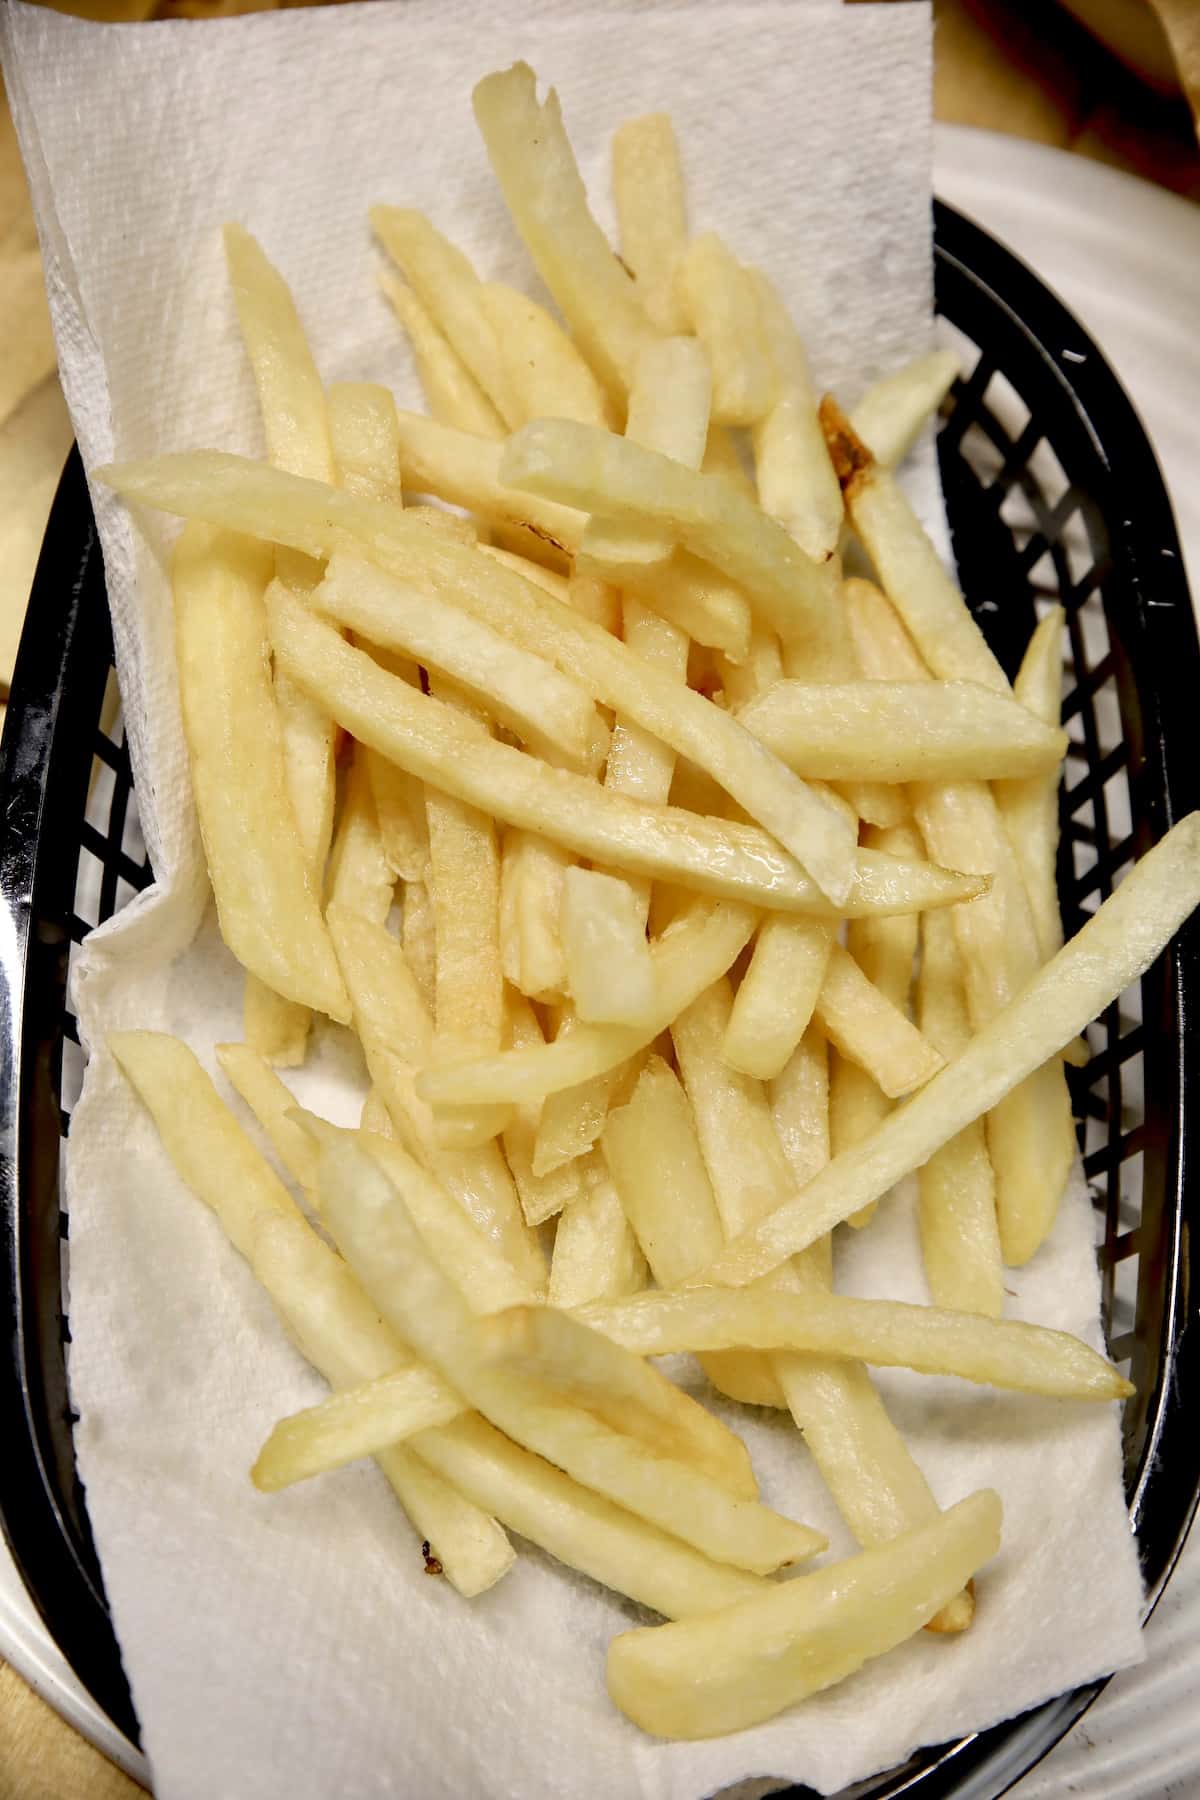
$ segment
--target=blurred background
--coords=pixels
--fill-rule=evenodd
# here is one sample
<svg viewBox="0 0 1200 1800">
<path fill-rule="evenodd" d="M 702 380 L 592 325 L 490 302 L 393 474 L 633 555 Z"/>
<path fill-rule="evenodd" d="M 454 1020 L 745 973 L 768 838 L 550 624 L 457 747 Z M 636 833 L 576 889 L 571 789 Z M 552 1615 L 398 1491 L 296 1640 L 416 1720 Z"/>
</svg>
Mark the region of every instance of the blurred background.
<svg viewBox="0 0 1200 1800">
<path fill-rule="evenodd" d="M 1196 130 L 1200 99 L 1200 0 L 935 0 L 935 118 L 1033 140 L 1141 177 L 1193 204 L 1200 203 L 1200 158 Z M 6 102 L 0 95 L 0 316 L 6 347 L 0 366 L 0 714 L 7 690 L 33 572 L 51 500 L 73 436 L 61 394 L 26 183 Z M 0 1663 L 0 1800 L 136 1800 L 142 1793 L 43 1704 L 9 1668 Z M 217 18 L 284 4 L 317 5 L 323 0 L 45 0 L 60 11 L 130 26 L 161 18 Z"/>
</svg>

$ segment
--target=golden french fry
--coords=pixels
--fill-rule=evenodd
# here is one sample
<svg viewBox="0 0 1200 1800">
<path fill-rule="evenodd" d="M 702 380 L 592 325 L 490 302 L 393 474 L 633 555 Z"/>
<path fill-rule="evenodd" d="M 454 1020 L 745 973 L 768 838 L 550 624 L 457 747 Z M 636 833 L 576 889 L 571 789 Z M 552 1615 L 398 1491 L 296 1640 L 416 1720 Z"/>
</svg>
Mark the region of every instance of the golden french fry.
<svg viewBox="0 0 1200 1800">
<path fill-rule="evenodd" d="M 423 214 L 416 210 L 380 205 L 370 208 L 370 224 L 390 257 L 396 262 L 425 310 L 505 424 L 511 428 L 519 422 L 520 412 L 498 337 L 483 300 L 483 286 L 465 254 L 443 236 Z"/>
<path fill-rule="evenodd" d="M 544 416 L 576 418 L 605 428 L 613 422 L 605 393 L 583 357 L 555 319 L 547 311 L 525 295 L 501 283 L 487 283 L 482 290 L 482 305 L 493 327 L 519 413 L 513 424 Z"/>
<path fill-rule="evenodd" d="M 551 1307 L 570 1308 L 598 1300 L 636 1293 L 646 1285 L 646 1262 L 623 1210 L 618 1193 L 602 1161 L 590 1156 L 585 1164 L 582 1192 L 559 1214 L 547 1297 Z M 625 1429 L 614 1420 L 609 1421 L 618 1429 Z"/>
<path fill-rule="evenodd" d="M 902 1106 L 857 1150 L 835 1160 L 799 1195 L 749 1229 L 716 1262 L 690 1279 L 695 1286 L 713 1282 L 740 1287 L 766 1273 L 887 1190 L 1039 1068 L 1149 967 L 1200 900 L 1200 813 L 1183 818 L 1139 862 L 1081 930 L 973 1040 L 970 1045 Z"/>
<path fill-rule="evenodd" d="M 760 924 L 751 961 L 738 989 L 722 1045 L 723 1058 L 735 1070 L 763 1081 L 781 1074 L 808 1027 L 823 982 L 835 937 L 833 923 L 815 919 L 792 919 L 773 914 Z"/>
<path fill-rule="evenodd" d="M 758 498 L 763 510 L 772 515 L 808 554 L 819 560 L 836 552 L 844 519 L 841 493 L 817 414 L 817 402 L 802 341 L 775 287 L 761 271 L 749 271 L 768 354 L 774 369 L 777 391 L 775 402 L 754 426 L 753 437 Z"/>
<path fill-rule="evenodd" d="M 752 279 L 715 232 L 708 232 L 689 243 L 677 270 L 677 286 L 692 327 L 707 351 L 712 368 L 713 389 L 712 414 L 718 424 L 751 426 L 766 416 L 778 396 L 779 384 Z"/>
<path fill-rule="evenodd" d="M 584 1021 L 635 1025 L 655 1016 L 657 999 L 653 966 L 645 933 L 646 908 L 628 883 L 598 872 L 574 868 L 565 871 L 562 914 L 562 934 L 570 992 L 577 1016 Z"/>
<path fill-rule="evenodd" d="M 897 1097 L 928 1081 L 943 1065 L 943 1058 L 929 1045 L 900 1009 L 869 981 L 851 955 L 842 946 L 833 945 L 815 1006 L 815 1015 L 829 1041 L 843 1054 L 867 1070 L 888 1097 Z"/>
<path fill-rule="evenodd" d="M 543 1381 L 608 1424 L 685 1461 L 691 1461 L 735 1495 L 757 1498 L 758 1488 L 743 1441 L 651 1365 L 561 1310 L 548 1306 L 515 1308 L 480 1321 L 479 1334 L 482 1353 L 488 1362 Z"/>
<path fill-rule="evenodd" d="M 937 350 L 916 359 L 873 384 L 850 413 L 851 426 L 880 464 L 890 468 L 902 461 L 925 424 L 937 410 L 959 372 L 958 358 L 951 350 Z"/>
<path fill-rule="evenodd" d="M 234 1121 L 194 1056 L 180 1041 L 158 1032 L 111 1033 L 108 1046 L 150 1113 L 180 1177 L 213 1212 L 233 1245 L 248 1261 L 307 1358 L 335 1388 L 375 1379 L 412 1358 L 364 1295 L 347 1268 L 307 1224 L 277 1178 Z M 465 1596 L 482 1592 L 507 1572 L 515 1555 L 497 1523 L 400 1449 L 387 1449 L 377 1460 L 420 1536 L 435 1544 L 446 1575 Z"/>
<path fill-rule="evenodd" d="M 934 1304 L 999 1317 L 1003 1309 L 1004 1282 L 995 1201 L 995 1179 L 987 1147 L 984 1123 L 978 1119 L 934 1153 L 919 1171 L 919 1221 L 924 1268 Z M 969 1042 L 969 1025 L 953 921 L 946 914 L 928 914 L 923 918 L 916 1018 L 923 1033 L 948 1060 L 959 1055 Z"/>
<path fill-rule="evenodd" d="M 328 425 L 338 482 L 345 490 L 372 499 L 401 503 L 397 413 L 392 391 L 376 383 L 331 383 L 326 394 Z"/>
<path fill-rule="evenodd" d="M 520 62 L 477 83 L 473 96 L 475 114 L 501 193 L 537 269 L 589 363 L 615 401 L 622 404 L 642 346 L 656 334 L 642 309 L 632 280 L 613 253 L 589 210 L 586 194 L 562 120 L 558 97 L 553 88 L 539 105 L 533 69 Z"/>
<path fill-rule="evenodd" d="M 427 1014 L 432 1018 L 435 1005 L 435 977 L 436 955 L 434 912 L 427 882 L 423 880 L 408 883 L 404 885 L 401 925 L 401 941 L 405 961 L 411 972 Z"/>
<path fill-rule="evenodd" d="M 739 721 L 797 772 L 815 779 L 897 782 L 990 780 L 1022 775 L 1044 775 L 1056 769 L 1065 751 L 1066 733 L 1043 723 L 1014 699 L 968 681 L 864 681 L 843 683 L 809 683 L 782 680 L 738 710 Z"/>
<path fill-rule="evenodd" d="M 688 326 L 676 289 L 676 269 L 686 247 L 685 195 L 678 146 L 669 115 L 659 112 L 632 119 L 619 126 L 612 141 L 612 177 L 622 261 L 634 280 L 638 298 L 652 324 L 667 333 L 679 333 Z"/>
<path fill-rule="evenodd" d="M 345 1022 L 348 1002 L 324 926 L 287 793 L 282 732 L 267 670 L 265 593 L 271 561 L 266 547 L 193 522 L 181 535 L 173 560 L 176 661 L 193 788 L 222 934 L 236 958 L 272 992 Z"/>
<path fill-rule="evenodd" d="M 1000 1547 L 1001 1504 L 994 1492 L 982 1489 L 918 1531 L 777 1588 L 760 1597 L 698 1619 L 623 1632 L 609 1644 L 607 1687 L 614 1704 L 646 1732 L 660 1738 L 699 1739 L 742 1729 L 771 1718 L 811 1694 L 830 1687 L 912 1636 Z"/>
<path fill-rule="evenodd" d="M 647 1451 L 635 1441 L 557 1399 L 541 1385 L 489 1369 L 481 1357 L 471 1315 L 435 1263 L 429 1258 L 397 1192 L 372 1162 L 343 1137 L 322 1146 L 319 1176 L 322 1210 L 346 1258 L 386 1318 L 398 1325 L 413 1345 L 480 1412 L 515 1441 L 548 1457 L 567 1473 L 717 1558 L 762 1573 L 812 1554 L 824 1544 L 820 1535 L 751 1501 L 736 1498 L 690 1466 Z"/>
</svg>

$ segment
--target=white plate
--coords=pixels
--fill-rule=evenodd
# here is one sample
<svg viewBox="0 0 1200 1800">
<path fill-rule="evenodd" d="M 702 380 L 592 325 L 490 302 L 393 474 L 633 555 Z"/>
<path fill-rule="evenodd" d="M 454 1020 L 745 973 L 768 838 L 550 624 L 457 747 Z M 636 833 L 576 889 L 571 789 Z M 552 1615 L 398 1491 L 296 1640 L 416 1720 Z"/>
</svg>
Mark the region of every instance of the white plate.
<svg viewBox="0 0 1200 1800">
<path fill-rule="evenodd" d="M 1007 244 L 1053 288 L 1093 335 L 1125 384 L 1154 442 L 1173 499 L 1194 595 L 1200 596 L 1200 431 L 1193 412 L 1200 393 L 1200 346 L 1196 338 L 1197 273 L 1200 269 L 1200 209 L 1111 168 L 993 133 L 940 125 L 935 136 L 935 191 Z M 1147 1664 L 1120 1676 L 1058 1748 L 1014 1790 L 1018 1800 L 1046 1800 L 1067 1793 L 1089 1800 L 1145 1800 L 1200 1795 L 1200 1714 L 1193 1703 L 1200 1669 L 1200 1541 L 1192 1541 L 1148 1629 Z M 148 1780 L 147 1765 L 90 1700 L 50 1639 L 0 1543 L 0 1654 L 75 1727 L 138 1780 Z"/>
</svg>

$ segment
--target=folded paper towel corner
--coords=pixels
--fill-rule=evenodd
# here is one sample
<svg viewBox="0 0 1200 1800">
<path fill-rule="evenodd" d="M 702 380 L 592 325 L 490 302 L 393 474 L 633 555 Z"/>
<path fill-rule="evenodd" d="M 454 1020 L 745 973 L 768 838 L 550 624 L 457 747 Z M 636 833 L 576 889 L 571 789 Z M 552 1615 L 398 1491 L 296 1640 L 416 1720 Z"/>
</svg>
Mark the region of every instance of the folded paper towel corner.
<svg viewBox="0 0 1200 1800">
<path fill-rule="evenodd" d="M 358 1465 L 274 1498 L 256 1494 L 246 1473 L 271 1422 L 320 1393 L 214 1224 L 179 1186 L 147 1123 L 105 1057 L 95 1058 L 73 1123 L 70 1154 L 72 1379 L 81 1475 L 159 1800 L 235 1792 L 243 1800 L 298 1794 L 632 1795 L 692 1800 L 752 1774 L 784 1776 L 828 1792 L 1141 1657 L 1140 1584 L 1124 1508 L 1116 1418 L 890 1374 L 882 1384 L 943 1504 L 990 1484 L 1005 1502 L 1005 1550 L 980 1581 L 978 1625 L 961 1639 L 924 1637 L 767 1726 L 713 1743 L 665 1745 L 641 1739 L 603 1695 L 604 1647 L 629 1618 L 620 1601 L 528 1552 L 498 1589 L 471 1605 L 425 1575 L 419 1548 L 375 1469 Z M 929 7 L 843 6 L 840 0 L 745 0 L 736 6 L 533 0 L 507 23 L 476 0 L 411 0 L 143 28 L 97 27 L 14 3 L 0 17 L 5 77 L 33 190 L 65 388 L 86 466 L 196 446 L 259 450 L 253 395 L 225 285 L 219 226 L 234 217 L 254 231 L 292 284 L 327 378 L 385 380 L 414 405 L 415 377 L 378 290 L 366 210 L 377 200 L 424 207 L 494 276 L 535 290 L 474 133 L 469 90 L 481 74 L 523 57 L 557 88 L 601 222 L 611 224 L 606 162 L 612 128 L 633 113 L 670 110 L 682 141 L 694 228 L 714 227 L 773 275 L 804 327 L 819 381 L 847 399 L 931 338 Z M 75 997 L 86 1043 L 125 1023 L 180 1032 L 212 1068 L 212 1044 L 240 1034 L 240 976 L 213 931 L 186 775 L 172 665 L 166 526 L 96 492 L 129 740 L 157 887 L 85 946 Z M 1088 1201 L 1078 1180 L 1045 1252 L 1012 1280 L 1017 1314 L 1095 1335 L 1098 1301 Z M 851 1546 L 794 1438 L 751 1424 L 746 1433 L 766 1498 L 826 1529 L 839 1554 Z M 922 1296 L 911 1210 L 899 1202 L 852 1247 L 850 1290 Z M 335 1117 L 354 1117 L 354 1080 L 328 1055 L 297 1081 L 302 1100 Z M 939 506 L 928 448 L 912 491 L 927 520 Z"/>
</svg>

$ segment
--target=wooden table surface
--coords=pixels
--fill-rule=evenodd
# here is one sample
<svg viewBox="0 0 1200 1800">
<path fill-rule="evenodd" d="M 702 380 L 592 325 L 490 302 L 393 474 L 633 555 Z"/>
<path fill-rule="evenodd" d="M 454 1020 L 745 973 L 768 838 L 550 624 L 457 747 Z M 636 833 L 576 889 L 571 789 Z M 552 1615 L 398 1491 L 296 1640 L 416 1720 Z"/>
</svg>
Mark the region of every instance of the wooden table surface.
<svg viewBox="0 0 1200 1800">
<path fill-rule="evenodd" d="M 1079 27 L 1038 7 L 1036 28 L 1016 0 L 935 0 L 935 113 L 939 119 L 1005 131 L 1116 165 L 1200 201 L 1200 158 L 1184 101 L 1150 91 L 1096 48 Z M 0 364 L 0 693 L 6 694 L 46 516 L 73 434 L 59 384 L 32 213 L 7 103 L 0 97 L 0 312 L 7 352 Z M 0 1663 L 0 1800 L 134 1800 L 143 1792 L 74 1732 L 6 1666 Z M 211 15 L 251 9 L 265 0 L 59 0 L 61 10 L 114 20 L 169 14 Z"/>
</svg>

